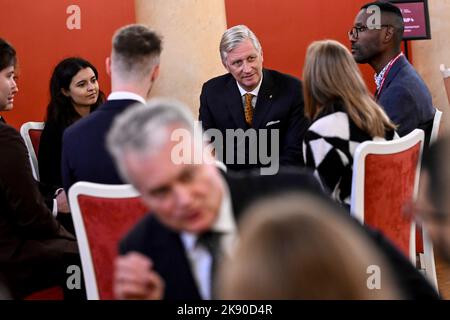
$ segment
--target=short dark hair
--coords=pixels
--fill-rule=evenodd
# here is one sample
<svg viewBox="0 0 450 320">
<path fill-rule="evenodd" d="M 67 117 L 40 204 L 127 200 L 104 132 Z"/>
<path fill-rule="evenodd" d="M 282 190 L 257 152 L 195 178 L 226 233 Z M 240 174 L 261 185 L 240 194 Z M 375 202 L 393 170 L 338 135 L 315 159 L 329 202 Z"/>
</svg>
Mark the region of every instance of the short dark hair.
<svg viewBox="0 0 450 320">
<path fill-rule="evenodd" d="M 0 70 L 2 70 L 6 68 L 11 66 L 15 66 L 17 62 L 16 53 L 15 49 L 5 40 L 1 38 L 0 39 Z"/>
<path fill-rule="evenodd" d="M 369 8 L 369 7 L 374 5 L 379 7 L 381 12 L 386 13 L 392 13 L 399 17 L 403 19 L 403 16 L 399 7 L 396 6 L 389 2 L 381 1 L 375 1 L 366 4 L 361 7 L 361 10 Z"/>
<path fill-rule="evenodd" d="M 162 40 L 156 33 L 144 25 L 136 24 L 132 24 L 118 29 L 114 35 L 112 43 L 114 56 L 125 70 L 136 71 L 141 71 L 143 64 L 148 64 L 149 58 L 158 58 L 162 50 Z"/>
<path fill-rule="evenodd" d="M 376 1 L 367 3 L 361 7 L 361 10 L 365 10 L 371 6 L 378 6 L 381 13 L 393 14 L 395 18 L 395 25 L 392 26 L 395 28 L 395 33 L 394 42 L 395 46 L 399 49 L 403 38 L 404 30 L 404 25 L 403 16 L 400 8 L 391 3 L 387 1 Z"/>
</svg>

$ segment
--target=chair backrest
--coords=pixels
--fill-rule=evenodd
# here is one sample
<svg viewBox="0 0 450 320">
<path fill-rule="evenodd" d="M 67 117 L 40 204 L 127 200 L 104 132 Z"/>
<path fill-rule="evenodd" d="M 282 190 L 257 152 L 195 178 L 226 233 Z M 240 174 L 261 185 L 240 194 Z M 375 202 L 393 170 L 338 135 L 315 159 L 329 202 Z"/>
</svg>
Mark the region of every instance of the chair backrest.
<svg viewBox="0 0 450 320">
<path fill-rule="evenodd" d="M 435 143 L 438 137 L 440 126 L 441 121 L 442 117 L 442 112 L 438 109 L 436 108 L 431 134 L 430 141 L 430 146 Z"/>
<path fill-rule="evenodd" d="M 415 225 L 411 217 L 404 214 L 404 206 L 417 197 L 422 153 L 424 141 L 424 130 L 417 129 L 404 137 L 390 141 L 367 141 L 359 145 L 355 151 L 352 182 L 351 213 L 361 222 L 382 231 L 405 255 L 410 257 L 415 266 L 416 257 L 415 240 Z"/>
<path fill-rule="evenodd" d="M 113 282 L 114 260 L 118 254 L 117 250 L 118 242 L 149 210 L 142 204 L 140 194 L 130 185 L 109 185 L 84 182 L 76 182 L 69 190 L 69 201 L 80 253 L 87 296 L 88 300 L 113 299 Z"/>
<path fill-rule="evenodd" d="M 31 166 L 34 178 L 38 181 L 40 180 L 39 174 L 38 163 L 38 155 L 40 139 L 42 132 L 44 128 L 44 122 L 27 122 L 22 125 L 20 129 L 20 133 L 24 141 L 28 151 L 29 159 Z"/>
</svg>

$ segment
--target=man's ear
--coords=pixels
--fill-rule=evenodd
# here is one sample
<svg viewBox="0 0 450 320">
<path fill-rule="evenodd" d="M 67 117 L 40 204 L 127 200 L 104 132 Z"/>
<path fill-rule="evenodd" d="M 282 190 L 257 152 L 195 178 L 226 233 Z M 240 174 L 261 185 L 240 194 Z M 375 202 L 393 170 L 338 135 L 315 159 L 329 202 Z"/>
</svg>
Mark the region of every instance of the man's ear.
<svg viewBox="0 0 450 320">
<path fill-rule="evenodd" d="M 106 73 L 107 71 L 108 76 L 111 76 L 111 58 L 109 57 L 107 57 L 105 61 Z"/>
<path fill-rule="evenodd" d="M 159 77 L 160 69 L 160 65 L 158 64 L 154 66 L 151 74 L 151 81 L 153 82 Z"/>
<path fill-rule="evenodd" d="M 383 39 L 385 43 L 392 41 L 395 36 L 395 28 L 392 26 L 388 26 L 387 28 L 386 26 L 386 31 Z"/>
<path fill-rule="evenodd" d="M 221 62 L 222 60 L 222 64 L 227 71 L 230 72 L 230 71 L 227 64 L 226 65 L 226 61 L 222 59 Z"/>
</svg>

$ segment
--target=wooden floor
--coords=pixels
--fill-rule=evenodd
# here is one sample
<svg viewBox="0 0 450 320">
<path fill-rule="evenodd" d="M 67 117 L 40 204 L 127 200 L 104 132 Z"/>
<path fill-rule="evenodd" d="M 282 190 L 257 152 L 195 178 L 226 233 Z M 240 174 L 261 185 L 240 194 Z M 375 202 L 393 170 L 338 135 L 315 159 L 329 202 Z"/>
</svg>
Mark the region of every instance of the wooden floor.
<svg viewBox="0 0 450 320">
<path fill-rule="evenodd" d="M 443 260 L 436 256 L 435 259 L 437 277 L 438 281 L 438 285 L 440 293 L 443 299 L 450 300 L 450 264 L 447 263 L 443 261 Z"/>
</svg>

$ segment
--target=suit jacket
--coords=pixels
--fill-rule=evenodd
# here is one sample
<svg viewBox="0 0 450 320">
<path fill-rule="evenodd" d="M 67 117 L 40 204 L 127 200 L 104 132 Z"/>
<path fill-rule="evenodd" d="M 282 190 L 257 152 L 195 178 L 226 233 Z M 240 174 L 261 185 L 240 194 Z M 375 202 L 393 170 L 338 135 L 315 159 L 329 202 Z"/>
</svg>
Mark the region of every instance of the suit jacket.
<svg viewBox="0 0 450 320">
<path fill-rule="evenodd" d="M 45 202 L 47 206 L 50 210 L 53 210 L 53 205 L 54 205 L 53 201 L 55 192 L 58 188 L 58 186 L 52 184 L 44 183 L 42 181 L 42 177 L 39 178 L 41 178 L 38 184 L 39 189 L 44 197 Z M 7 124 L 5 118 L 0 116 L 0 123 Z M 60 183 L 59 188 L 61 185 Z M 60 167 L 61 166 L 57 167 L 60 168 Z"/>
<path fill-rule="evenodd" d="M 62 187 L 61 166 L 62 140 L 64 129 L 61 125 L 54 122 L 47 121 L 40 138 L 38 157 L 38 161 L 40 178 L 40 182 L 46 185 L 54 186 L 56 188 Z"/>
<path fill-rule="evenodd" d="M 77 254 L 78 250 L 74 236 L 67 232 L 53 217 L 46 205 L 40 193 L 36 182 L 33 177 L 26 147 L 19 133 L 14 128 L 0 122 L 0 271 L 13 287 L 13 291 L 19 291 L 31 285 L 30 277 L 42 277 L 35 270 L 39 268 L 45 268 L 51 271 L 65 254 Z M 17 286 L 24 287 L 19 290 Z"/>
<path fill-rule="evenodd" d="M 387 114 L 394 123 L 399 126 L 397 130 L 400 136 L 404 136 L 417 128 L 424 129 L 428 142 L 435 111 L 432 102 L 431 95 L 425 83 L 405 57 L 401 56 L 398 60 L 392 67 L 387 76 L 383 87 L 378 99 L 378 103 L 383 107 Z"/>
<path fill-rule="evenodd" d="M 107 133 L 111 126 L 115 117 L 121 113 L 127 108 L 140 102 L 133 100 L 108 100 L 95 111 L 86 117 L 81 119 L 66 129 L 63 136 L 62 159 L 62 174 L 63 186 L 66 191 L 76 182 L 81 181 L 109 184 L 122 184 L 123 182 L 119 175 L 114 163 L 106 148 L 105 142 Z"/>
<path fill-rule="evenodd" d="M 263 69 L 263 79 L 254 111 L 253 122 L 253 129 L 269 129 L 269 136 L 272 129 L 279 129 L 279 145 L 280 165 L 303 165 L 302 148 L 303 136 L 310 123 L 304 116 L 304 106 L 301 83 L 298 79 L 276 71 Z M 235 79 L 229 73 L 210 80 L 203 85 L 200 100 L 199 119 L 202 123 L 204 130 L 217 129 L 226 137 L 226 129 L 240 129 L 245 130 L 250 129 L 245 121 L 244 110 L 241 96 Z M 261 166 L 261 164 L 251 165 L 246 159 L 246 165 L 233 164 L 227 163 L 225 148 L 223 154 L 223 162 L 231 169 L 238 170 Z M 248 159 L 249 147 L 245 146 L 245 153 Z M 235 144 L 234 149 L 235 158 L 237 146 Z M 228 141 L 224 138 L 224 147 Z M 269 142 L 268 149 L 272 148 Z"/>
<path fill-rule="evenodd" d="M 120 255 L 132 251 L 137 251 L 151 258 L 154 264 L 154 270 L 161 275 L 165 282 L 165 294 L 164 299 L 172 300 L 187 299 L 201 299 L 182 241 L 179 234 L 167 228 L 158 221 L 153 214 L 149 214 L 136 225 L 121 242 L 119 246 Z M 322 190 L 316 179 L 310 174 L 292 168 L 290 169 L 283 169 L 275 176 L 259 176 L 251 172 L 242 172 L 238 174 L 227 173 L 226 179 L 230 192 L 234 216 L 238 223 L 243 211 L 254 201 L 267 196 L 287 191 L 294 191 L 308 192 L 324 197 L 324 201 L 332 201 L 323 195 Z M 343 211 L 343 213 L 352 223 L 369 237 L 369 241 L 374 241 L 379 248 L 386 256 L 387 260 L 391 263 L 400 287 L 407 293 L 407 298 L 439 298 L 436 293 L 423 277 L 401 253 L 397 250 L 379 233 L 366 228 Z"/>
</svg>

